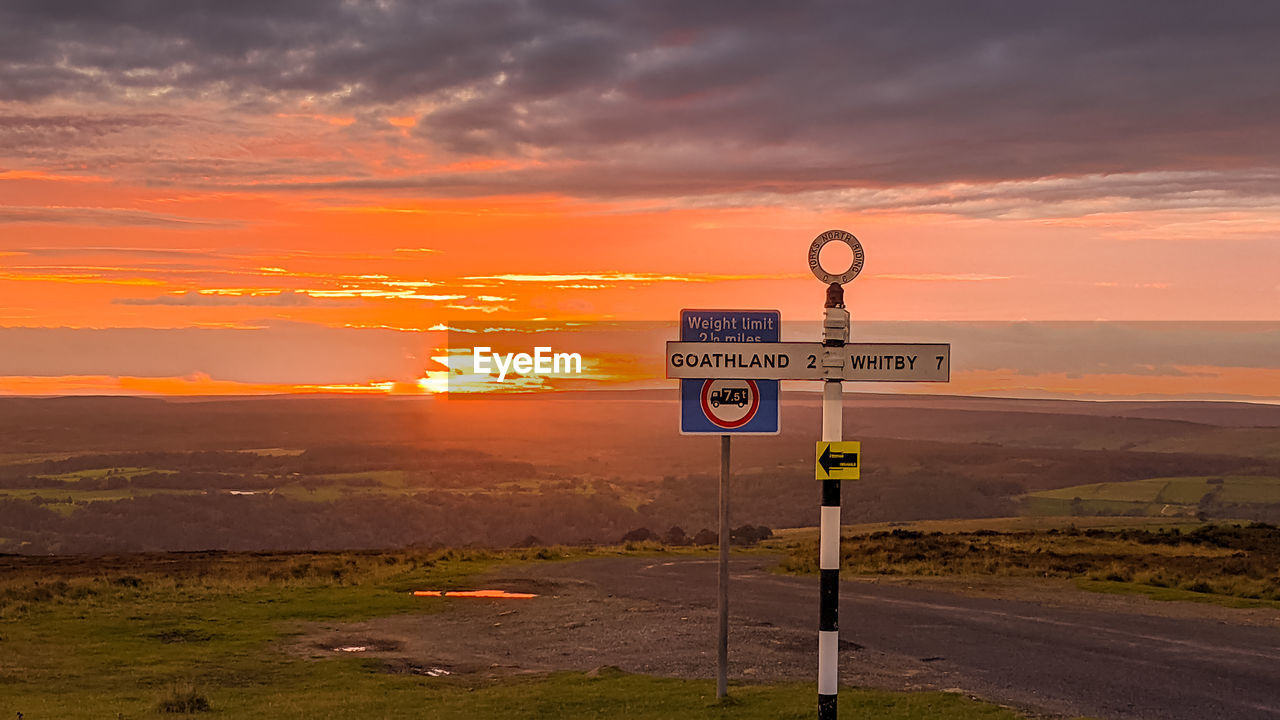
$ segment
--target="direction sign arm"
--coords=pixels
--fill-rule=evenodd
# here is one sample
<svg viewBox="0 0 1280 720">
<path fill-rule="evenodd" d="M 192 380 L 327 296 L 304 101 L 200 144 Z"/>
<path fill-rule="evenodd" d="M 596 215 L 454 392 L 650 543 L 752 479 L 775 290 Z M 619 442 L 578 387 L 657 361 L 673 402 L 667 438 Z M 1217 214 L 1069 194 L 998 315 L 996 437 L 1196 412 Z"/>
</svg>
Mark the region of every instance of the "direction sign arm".
<svg viewBox="0 0 1280 720">
<path fill-rule="evenodd" d="M 824 379 L 869 382 L 948 382 L 950 374 L 950 345 L 935 343 L 834 343 L 798 342 L 724 343 L 671 341 L 666 346 L 666 377 L 700 379 L 729 378 L 781 380 L 820 380 Z M 840 332 L 840 320 L 848 321 L 844 309 L 828 309 L 828 321 L 836 324 L 826 331 Z"/>
</svg>

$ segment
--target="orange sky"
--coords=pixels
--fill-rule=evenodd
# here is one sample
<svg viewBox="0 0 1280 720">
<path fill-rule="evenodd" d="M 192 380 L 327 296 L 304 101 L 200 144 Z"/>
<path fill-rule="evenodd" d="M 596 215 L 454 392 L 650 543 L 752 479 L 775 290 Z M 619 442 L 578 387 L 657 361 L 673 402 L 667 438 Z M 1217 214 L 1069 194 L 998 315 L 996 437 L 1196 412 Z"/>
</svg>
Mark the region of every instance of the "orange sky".
<svg viewBox="0 0 1280 720">
<path fill-rule="evenodd" d="M 787 44 L 772 28 L 813 19 L 751 14 L 711 21 L 670 8 L 610 9 L 644 15 L 570 23 L 549 10 L 476 19 L 457 8 L 428 17 L 396 3 L 375 6 L 317 3 L 308 10 L 215 8 L 193 23 L 189 9 L 159 5 L 144 17 L 125 11 L 58 20 L 36 8 L 0 10 L 0 25 L 29 28 L 31 39 L 0 55 L 0 348 L 11 348 L 0 368 L 0 393 L 110 392 L 215 393 L 332 390 L 412 391 L 431 366 L 428 354 L 390 370 L 376 362 L 255 377 L 214 359 L 162 376 L 123 356 L 61 374 L 35 356 L 14 359 L 15 329 L 223 329 L 282 333 L 284 328 L 425 330 L 443 323 L 482 320 L 674 320 L 681 307 L 778 308 L 786 321 L 818 319 L 823 289 L 808 273 L 803 256 L 811 238 L 830 227 L 853 231 L 866 248 L 866 269 L 846 295 L 855 321 L 1280 321 L 1280 223 L 1275 118 L 1259 98 L 1275 97 L 1261 63 L 1275 48 L 1203 34 L 1190 20 L 1163 29 L 1190 49 L 1237 48 L 1218 65 L 1191 65 L 1165 48 L 1111 34 L 1141 13 L 1088 37 L 1027 9 L 982 25 L 953 17 L 946 43 L 893 43 L 906 18 L 831 15 L 808 32 L 856 28 L 867 42 L 820 56 Z M 1054 373 L 1011 357 L 1012 374 L 958 367 L 952 391 L 1025 394 L 1279 397 L 1280 350 L 1268 336 L 1250 352 L 1274 357 L 1225 368 L 1181 351 L 1178 367 L 1218 368 L 1209 384 L 1189 382 L 1186 374 Z M 150 54 L 102 42 L 111 30 L 154 41 Z M 433 49 L 394 40 L 401 33 L 466 37 Z M 1083 72 L 1046 87 L 1038 79 L 1068 56 Z M 138 334 L 140 355 L 172 353 L 176 340 Z M 74 334 L 58 340 L 69 355 L 84 349 Z M 339 31 L 370 39 L 352 51 Z M 1030 28 L 1047 34 L 1043 43 L 1022 44 Z M 1227 17 L 1244 31 L 1259 19 Z M 1110 85 L 1088 82 L 1105 71 Z"/>
</svg>

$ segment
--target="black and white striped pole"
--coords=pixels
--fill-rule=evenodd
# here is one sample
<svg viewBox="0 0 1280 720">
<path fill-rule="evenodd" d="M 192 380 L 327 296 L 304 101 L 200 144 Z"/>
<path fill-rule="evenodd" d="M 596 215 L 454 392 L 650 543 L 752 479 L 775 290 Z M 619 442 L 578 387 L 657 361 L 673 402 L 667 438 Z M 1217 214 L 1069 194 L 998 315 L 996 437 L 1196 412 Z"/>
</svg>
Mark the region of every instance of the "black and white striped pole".
<svg viewBox="0 0 1280 720">
<path fill-rule="evenodd" d="M 822 444 L 839 443 L 843 440 L 842 405 L 842 384 L 844 368 L 844 347 L 849 338 L 850 316 L 844 305 L 843 285 L 853 279 L 862 269 L 864 255 L 860 244 L 852 234 L 839 230 L 832 230 L 817 236 L 810 247 L 809 264 L 815 275 L 827 285 L 823 324 L 823 353 Z M 841 485 L 839 479 L 831 477 L 829 471 L 822 480 L 819 551 L 820 593 L 818 655 L 818 720 L 835 720 L 838 716 L 838 625 Z M 849 269 L 839 276 L 822 269 L 819 258 L 823 246 L 834 241 L 847 244 L 853 252 L 853 261 Z M 817 473 L 823 477 L 821 454 Z"/>
<path fill-rule="evenodd" d="M 820 585 L 818 684 L 820 720 L 834 720 L 837 716 L 838 662 L 838 610 L 839 588 L 841 483 L 838 479 L 822 479 L 819 553 Z M 822 407 L 822 439 L 825 443 L 842 441 L 842 381 L 839 377 L 841 367 L 835 367 L 837 377 L 824 379 Z M 839 284 L 831 284 L 829 288 L 827 305 L 824 312 L 824 348 L 838 349 L 843 347 L 848 336 L 849 316 L 843 305 L 843 291 Z M 835 354 L 824 351 L 824 369 L 828 367 L 828 359 Z"/>
</svg>

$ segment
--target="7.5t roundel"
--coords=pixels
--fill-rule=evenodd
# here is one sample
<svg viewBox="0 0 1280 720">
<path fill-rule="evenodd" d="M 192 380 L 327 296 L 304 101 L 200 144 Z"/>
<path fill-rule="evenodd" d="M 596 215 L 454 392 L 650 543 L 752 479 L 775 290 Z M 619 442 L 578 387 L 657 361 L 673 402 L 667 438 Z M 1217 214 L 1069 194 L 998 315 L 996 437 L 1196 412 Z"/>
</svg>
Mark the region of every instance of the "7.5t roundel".
<svg viewBox="0 0 1280 720">
<path fill-rule="evenodd" d="M 725 388 L 718 390 L 713 390 L 710 394 L 710 402 L 712 406 L 717 408 L 722 404 L 733 404 L 739 407 L 745 407 L 748 401 L 748 395 L 747 388 Z"/>
<path fill-rule="evenodd" d="M 753 419 L 760 407 L 760 388 L 754 380 L 745 380 L 746 387 L 723 387 L 712 390 L 712 385 L 720 381 L 708 379 L 703 382 L 699 395 L 702 411 L 707 420 L 717 427 L 731 429 L 742 427 Z M 728 405 L 735 405 L 740 408 L 747 408 L 740 418 L 730 420 L 717 416 L 716 409 Z"/>
</svg>

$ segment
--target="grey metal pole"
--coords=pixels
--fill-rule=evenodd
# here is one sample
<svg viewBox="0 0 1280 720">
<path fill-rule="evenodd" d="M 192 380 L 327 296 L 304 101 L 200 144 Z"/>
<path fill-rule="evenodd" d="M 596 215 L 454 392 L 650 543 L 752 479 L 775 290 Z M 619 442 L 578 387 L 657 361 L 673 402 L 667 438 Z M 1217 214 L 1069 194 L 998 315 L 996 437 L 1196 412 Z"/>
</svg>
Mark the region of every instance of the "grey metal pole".
<svg viewBox="0 0 1280 720">
<path fill-rule="evenodd" d="M 840 480 L 822 480 L 819 553 L 820 587 L 818 668 L 818 720 L 835 720 L 838 716 L 838 621 L 840 542 Z M 822 408 L 822 441 L 842 441 L 842 385 L 840 364 L 834 358 L 848 339 L 849 315 L 844 308 L 842 287 L 833 282 L 828 289 L 824 313 L 824 367 L 835 369 L 824 381 Z"/>
<path fill-rule="evenodd" d="M 731 436 L 721 436 L 721 511 L 719 511 L 719 565 L 719 627 L 716 640 L 716 698 L 728 697 L 728 543 L 730 539 L 728 535 L 728 445 Z"/>
</svg>

